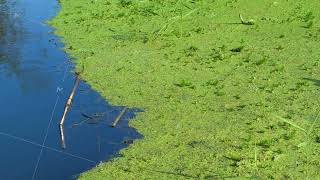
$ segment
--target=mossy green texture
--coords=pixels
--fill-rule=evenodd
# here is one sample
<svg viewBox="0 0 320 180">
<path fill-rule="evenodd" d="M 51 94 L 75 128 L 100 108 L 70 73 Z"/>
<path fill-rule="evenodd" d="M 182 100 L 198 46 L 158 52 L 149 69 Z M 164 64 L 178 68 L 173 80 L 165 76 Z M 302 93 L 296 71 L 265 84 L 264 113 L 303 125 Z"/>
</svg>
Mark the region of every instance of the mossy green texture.
<svg viewBox="0 0 320 180">
<path fill-rule="evenodd" d="M 62 9 L 51 23 L 57 28 L 56 33 L 62 37 L 67 50 L 76 60 L 77 67 L 84 67 L 83 78 L 113 104 L 140 108 L 145 110 L 129 123 L 145 136 L 120 152 L 122 157 L 112 159 L 81 175 L 80 179 L 212 179 L 231 178 L 282 179 L 320 178 L 320 119 L 318 119 L 319 105 L 320 70 L 319 66 L 320 54 L 320 0 L 280 0 L 276 1 L 264 0 L 187 0 L 183 1 L 165 0 L 60 0 Z M 238 14 L 250 23 L 242 24 Z"/>
</svg>

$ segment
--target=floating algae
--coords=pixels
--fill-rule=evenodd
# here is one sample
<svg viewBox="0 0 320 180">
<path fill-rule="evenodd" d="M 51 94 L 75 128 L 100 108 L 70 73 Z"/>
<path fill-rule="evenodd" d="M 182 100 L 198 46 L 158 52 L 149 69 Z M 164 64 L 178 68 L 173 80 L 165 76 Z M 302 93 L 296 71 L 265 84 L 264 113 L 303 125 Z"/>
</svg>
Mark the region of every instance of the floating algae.
<svg viewBox="0 0 320 180">
<path fill-rule="evenodd" d="M 178 174 L 190 175 L 199 179 L 211 177 L 252 177 L 266 179 L 295 178 L 319 178 L 320 163 L 315 160 L 320 158 L 318 153 L 310 153 L 302 146 L 298 146 L 305 137 L 305 134 L 290 126 L 271 117 L 272 113 L 285 117 L 298 124 L 308 124 L 308 117 L 318 111 L 318 86 L 312 86 L 313 83 L 302 78 L 319 79 L 319 32 L 320 2 L 314 0 L 300 1 L 283 1 L 271 2 L 267 0 L 257 1 L 242 0 L 234 1 L 122 1 L 124 4 L 114 1 L 61 0 L 63 9 L 53 23 L 58 29 L 57 33 L 65 38 L 66 43 L 75 47 L 96 50 L 95 54 L 88 59 L 72 49 L 71 53 L 80 64 L 85 64 L 88 70 L 84 77 L 91 85 L 114 104 L 127 105 L 144 109 L 131 124 L 141 132 L 145 138 L 121 152 L 122 156 L 104 164 L 82 175 L 81 179 L 129 178 L 134 177 L 175 179 L 184 178 Z M 147 42 L 137 41 L 126 38 L 115 39 L 116 32 L 139 32 L 149 38 Z M 314 152 L 320 151 L 314 133 L 309 148 Z M 89 34 L 83 30 L 83 25 L 96 26 Z M 81 18 L 85 19 L 81 26 L 73 20 Z M 158 173 L 146 170 L 150 168 L 169 173 Z M 95 12 L 101 17 L 99 21 L 89 12 Z M 191 142 L 203 142 L 204 146 Z M 244 16 L 239 20 L 239 12 Z M 315 130 L 320 128 L 317 123 Z M 183 18 L 189 12 L 194 12 Z M 115 31 L 108 31 L 109 27 Z"/>
</svg>

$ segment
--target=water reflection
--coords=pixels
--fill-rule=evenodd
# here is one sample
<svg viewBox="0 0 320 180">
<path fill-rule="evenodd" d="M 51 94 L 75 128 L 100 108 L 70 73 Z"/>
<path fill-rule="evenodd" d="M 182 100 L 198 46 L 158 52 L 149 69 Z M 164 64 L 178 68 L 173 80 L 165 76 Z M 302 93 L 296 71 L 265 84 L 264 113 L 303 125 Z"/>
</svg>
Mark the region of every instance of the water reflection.
<svg viewBox="0 0 320 180">
<path fill-rule="evenodd" d="M 28 32 L 32 29 L 26 29 L 24 25 L 24 16 L 25 10 L 22 8 L 18 9 L 17 6 L 18 1 L 9 1 L 1 0 L 0 13 L 0 25 L 1 29 L 0 42 L 0 75 L 6 78 L 10 78 L 18 81 L 21 89 L 24 94 L 33 90 L 42 90 L 49 87 L 48 82 L 50 82 L 51 77 L 47 74 L 45 69 L 41 69 L 43 65 L 40 58 L 38 57 L 45 58 L 49 57 L 45 47 L 43 52 L 32 53 L 32 51 L 24 49 L 25 44 L 31 42 L 35 44 L 41 43 L 40 39 L 33 37 L 31 37 Z M 33 28 L 37 28 L 35 24 Z"/>
<path fill-rule="evenodd" d="M 21 21 L 19 21 L 19 17 L 17 13 L 13 13 L 13 9 L 16 3 L 12 1 L 8 2 L 5 0 L 0 0 L 0 40 L 1 44 L 0 45 L 5 45 L 9 43 L 10 42 L 15 42 L 17 39 L 17 37 L 19 34 L 18 30 L 22 31 L 21 26 Z"/>
<path fill-rule="evenodd" d="M 9 45 L 12 44 L 17 41 L 17 37 L 19 33 L 17 30 L 22 28 L 14 27 L 19 24 L 14 22 L 17 21 L 12 17 L 11 13 L 13 5 L 15 4 L 9 3 L 8 4 L 5 0 L 1 0 L 0 3 L 0 65 L 6 64 L 10 67 L 8 68 L 14 72 L 15 72 L 19 63 L 17 62 L 18 56 L 15 52 L 17 52 L 17 48 L 14 47 Z M 10 53 L 13 57 L 13 61 L 17 63 L 9 63 L 8 59 L 10 58 L 11 60 L 11 57 L 9 57 Z"/>
</svg>

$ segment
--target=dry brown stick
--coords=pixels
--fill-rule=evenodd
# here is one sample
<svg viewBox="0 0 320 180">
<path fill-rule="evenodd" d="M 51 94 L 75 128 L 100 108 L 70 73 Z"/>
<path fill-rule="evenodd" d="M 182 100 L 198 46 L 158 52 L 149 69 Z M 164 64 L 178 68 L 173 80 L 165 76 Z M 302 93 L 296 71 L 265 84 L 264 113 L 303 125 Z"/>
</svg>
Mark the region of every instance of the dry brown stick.
<svg viewBox="0 0 320 180">
<path fill-rule="evenodd" d="M 69 97 L 65 105 L 64 111 L 60 122 L 60 126 L 62 126 L 65 120 L 66 115 L 68 110 L 71 105 L 72 101 L 73 98 L 77 87 L 79 83 L 80 77 L 79 73 L 76 73 L 76 78 L 74 84 L 74 85 L 71 92 Z"/>
<path fill-rule="evenodd" d="M 61 124 L 59 127 L 60 131 L 61 141 L 61 146 L 64 150 L 66 148 L 64 134 L 63 126 Z"/>
<path fill-rule="evenodd" d="M 126 111 L 127 109 L 127 107 L 125 107 L 120 113 L 114 121 L 111 126 L 111 127 L 115 127 L 118 122 Z"/>
</svg>

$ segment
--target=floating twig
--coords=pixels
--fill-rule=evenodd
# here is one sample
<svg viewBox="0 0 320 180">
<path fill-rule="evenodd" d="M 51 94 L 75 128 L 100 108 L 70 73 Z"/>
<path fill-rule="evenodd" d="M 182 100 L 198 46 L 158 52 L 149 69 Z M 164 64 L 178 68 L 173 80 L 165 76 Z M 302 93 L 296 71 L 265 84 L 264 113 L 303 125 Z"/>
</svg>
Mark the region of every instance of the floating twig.
<svg viewBox="0 0 320 180">
<path fill-rule="evenodd" d="M 127 107 L 125 107 L 120 113 L 114 121 L 111 126 L 111 127 L 115 127 L 118 122 L 126 111 L 127 109 Z"/>
<path fill-rule="evenodd" d="M 64 149 L 66 149 L 65 141 L 64 134 L 63 126 L 61 124 L 59 127 L 60 131 L 61 143 L 61 147 Z"/>
<path fill-rule="evenodd" d="M 71 125 L 71 128 L 73 128 L 77 126 L 81 125 L 89 120 L 87 119 L 83 120 L 78 123 L 75 123 Z"/>
<path fill-rule="evenodd" d="M 245 21 L 242 16 L 243 15 L 239 14 L 239 17 L 241 21 L 241 24 L 246 25 L 254 25 L 254 23 L 253 19 L 248 20 L 250 21 Z"/>
<path fill-rule="evenodd" d="M 242 24 L 246 23 L 245 22 L 241 14 L 239 14 L 239 18 L 240 18 Z"/>
<path fill-rule="evenodd" d="M 79 83 L 80 78 L 80 74 L 78 73 L 76 73 L 76 78 L 74 84 L 74 85 L 67 101 L 65 105 L 64 111 L 62 117 L 60 121 L 60 126 L 62 126 L 65 120 L 66 115 L 69 108 L 71 106 L 72 100 L 74 96 L 76 89 Z"/>
<path fill-rule="evenodd" d="M 86 118 L 89 119 L 94 119 L 94 118 L 83 112 L 81 112 L 81 115 Z"/>
<path fill-rule="evenodd" d="M 104 116 L 105 116 L 106 112 L 99 112 L 92 114 L 94 115 L 89 115 L 83 112 L 81 112 L 81 114 L 85 119 L 77 123 L 72 124 L 71 127 L 73 128 L 77 126 L 84 124 L 82 123 L 95 124 L 99 122 L 99 120 L 98 119 Z"/>
</svg>

